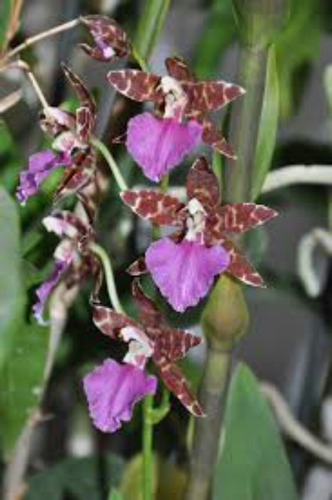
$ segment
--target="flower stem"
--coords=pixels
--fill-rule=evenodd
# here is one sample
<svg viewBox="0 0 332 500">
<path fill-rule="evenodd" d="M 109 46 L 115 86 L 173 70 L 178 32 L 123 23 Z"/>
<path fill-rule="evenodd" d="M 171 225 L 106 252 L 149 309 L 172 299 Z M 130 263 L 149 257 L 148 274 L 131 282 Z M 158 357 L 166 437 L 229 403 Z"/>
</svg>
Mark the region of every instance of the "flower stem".
<svg viewBox="0 0 332 500">
<path fill-rule="evenodd" d="M 121 191 L 128 189 L 127 185 L 123 177 L 115 160 L 109 150 L 103 142 L 96 138 L 92 138 L 91 142 L 102 155 L 106 161 L 110 168 L 118 186 Z"/>
<path fill-rule="evenodd" d="M 152 465 L 153 455 L 152 451 L 153 429 L 153 424 L 151 416 L 153 409 L 153 396 L 148 394 L 144 399 L 143 408 L 143 500 L 151 500 L 152 496 Z"/>
<path fill-rule="evenodd" d="M 40 41 L 49 37 L 68 30 L 73 28 L 79 25 L 80 21 L 79 18 L 75 19 L 40 33 L 27 39 L 22 43 L 6 54 L 1 63 L 7 61 L 29 47 Z"/>
<path fill-rule="evenodd" d="M 232 356 L 231 351 L 218 351 L 209 347 L 205 363 L 204 373 L 199 394 L 199 398 L 207 417 L 195 420 L 195 428 L 190 467 L 190 480 L 188 484 L 186 493 L 185 500 L 204 500 L 208 498 L 214 466 L 219 450 L 219 436 L 224 410 L 228 383 L 232 360 Z"/>
<path fill-rule="evenodd" d="M 267 51 L 265 48 L 256 49 L 248 45 L 241 48 L 237 83 L 244 87 L 246 91 L 246 95 L 233 104 L 230 126 L 230 132 L 231 142 L 237 155 L 237 160 L 230 165 L 227 165 L 225 171 L 226 178 L 225 187 L 225 200 L 229 202 L 241 202 L 250 200 L 253 178 L 254 162 L 264 91 L 266 71 Z"/>
<path fill-rule="evenodd" d="M 92 252 L 99 258 L 102 264 L 104 269 L 107 288 L 110 301 L 115 311 L 122 313 L 124 312 L 119 299 L 115 283 L 113 271 L 111 264 L 110 259 L 108 255 L 102 247 L 97 244 L 93 242 L 89 247 Z"/>
</svg>

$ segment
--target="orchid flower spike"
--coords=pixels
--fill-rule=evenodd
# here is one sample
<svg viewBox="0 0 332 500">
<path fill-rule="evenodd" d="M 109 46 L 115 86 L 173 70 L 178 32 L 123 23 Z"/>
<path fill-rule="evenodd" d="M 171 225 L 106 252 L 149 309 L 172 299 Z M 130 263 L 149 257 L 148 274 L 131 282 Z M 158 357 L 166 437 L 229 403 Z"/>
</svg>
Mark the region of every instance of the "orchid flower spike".
<svg viewBox="0 0 332 500">
<path fill-rule="evenodd" d="M 65 167 L 65 172 L 56 192 L 56 199 L 78 192 L 93 181 L 96 168 L 96 155 L 90 141 L 96 119 L 96 104 L 83 83 L 75 73 L 63 64 L 65 75 L 75 90 L 79 99 L 79 105 L 74 114 L 57 107 L 49 107 L 44 109 L 40 120 L 41 129 L 53 138 L 52 150 L 41 151 L 30 156 L 29 165 L 20 175 L 20 183 L 17 189 L 17 199 L 22 204 L 26 203 L 29 197 L 35 194 L 43 181 L 51 172 L 59 167 Z"/>
<path fill-rule="evenodd" d="M 102 272 L 99 261 L 89 249 L 89 245 L 94 239 L 94 232 L 91 226 L 81 218 L 71 212 L 65 211 L 60 211 L 44 218 L 43 223 L 47 230 L 55 233 L 61 240 L 54 253 L 55 264 L 52 271 L 48 278 L 44 281 L 36 291 L 38 300 L 33 307 L 33 313 L 39 324 L 46 324 L 44 317 L 44 313 L 50 294 L 61 279 L 65 280 L 68 287 L 72 287 L 83 281 L 89 274 L 96 278 L 95 296 L 97 294 L 101 285 L 102 277 Z"/>
</svg>

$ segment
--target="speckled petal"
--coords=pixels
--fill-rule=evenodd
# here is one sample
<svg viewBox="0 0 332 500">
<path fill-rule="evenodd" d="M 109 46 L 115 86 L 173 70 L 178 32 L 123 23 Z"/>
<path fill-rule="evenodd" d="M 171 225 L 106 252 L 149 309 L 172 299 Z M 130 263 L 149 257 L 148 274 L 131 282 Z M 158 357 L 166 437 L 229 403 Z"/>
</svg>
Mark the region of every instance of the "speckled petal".
<svg viewBox="0 0 332 500">
<path fill-rule="evenodd" d="M 161 292 L 176 311 L 182 312 L 190 306 L 194 306 L 205 296 L 213 282 L 214 277 L 218 274 L 226 270 L 230 261 L 230 257 L 227 251 L 222 247 L 218 245 L 209 248 L 195 241 L 184 240 L 180 243 L 176 243 L 170 239 L 166 237 L 151 244 L 146 253 L 146 265 Z"/>
<path fill-rule="evenodd" d="M 147 376 L 143 370 L 131 364 L 121 364 L 111 359 L 106 359 L 101 366 L 97 367 L 83 379 L 84 388 L 88 401 L 89 411 L 94 424 L 97 428 L 104 432 L 114 432 L 120 428 L 122 423 L 130 420 L 134 405 L 147 394 L 155 394 L 157 387 L 157 379 L 153 376 Z"/>
<path fill-rule="evenodd" d="M 134 159 L 141 167 L 146 177 L 156 182 L 166 173 L 181 162 L 185 155 L 189 153 L 194 147 L 200 143 L 202 135 L 202 125 L 193 120 L 186 123 L 180 123 L 174 118 L 159 118 L 147 112 L 136 116 L 130 120 L 128 124 L 126 145 L 130 153 Z"/>
</svg>

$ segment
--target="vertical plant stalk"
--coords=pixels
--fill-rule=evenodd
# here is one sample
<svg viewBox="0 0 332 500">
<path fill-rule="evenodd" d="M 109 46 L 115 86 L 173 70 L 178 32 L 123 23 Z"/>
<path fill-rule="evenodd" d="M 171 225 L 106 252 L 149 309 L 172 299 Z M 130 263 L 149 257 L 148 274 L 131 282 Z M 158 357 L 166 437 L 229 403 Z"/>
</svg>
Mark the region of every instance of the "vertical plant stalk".
<svg viewBox="0 0 332 500">
<path fill-rule="evenodd" d="M 233 347 L 240 336 L 246 332 L 249 318 L 245 300 L 240 286 L 222 275 L 212 293 L 202 317 L 205 333 L 208 337 L 209 345 L 200 392 L 200 399 L 208 417 L 196 423 L 186 496 L 186 500 L 207 500 L 210 494 L 211 482 L 218 455 L 224 410 L 226 404 Z M 237 83 L 245 88 L 246 95 L 233 104 L 230 125 L 230 141 L 237 155 L 237 160 L 230 165 L 225 166 L 223 199 L 230 203 L 250 201 L 254 179 L 254 165 L 266 79 L 267 59 L 268 46 L 278 30 L 282 12 L 283 2 L 279 0 L 233 0 L 233 5 L 238 16 L 240 34 L 243 44 L 240 48 Z M 227 349 L 220 349 L 223 342 Z"/>
<path fill-rule="evenodd" d="M 153 443 L 153 424 L 151 418 L 151 414 L 153 407 L 153 396 L 148 394 L 145 398 L 143 404 L 143 500 L 151 500 L 152 496 L 152 481 L 153 459 L 152 445 Z"/>
<path fill-rule="evenodd" d="M 225 404 L 226 394 L 232 361 L 232 356 L 231 351 L 220 351 L 213 349 L 209 346 L 205 363 L 203 377 L 199 394 L 199 398 L 207 417 L 195 420 L 195 429 L 190 469 L 191 479 L 188 485 L 186 496 L 186 500 L 191 500 L 198 499 L 203 500 L 208 498 L 211 485 L 211 478 L 215 462 L 215 457 L 218 457 L 219 447 L 219 443 L 218 434 L 221 427 Z"/>
<path fill-rule="evenodd" d="M 245 88 L 246 92 L 245 96 L 233 104 L 230 125 L 230 141 L 237 155 L 237 160 L 226 166 L 225 173 L 225 180 L 224 199 L 228 202 L 238 202 L 249 201 L 251 197 L 251 188 L 253 180 L 254 162 L 262 106 L 264 94 L 266 72 L 267 54 L 267 50 L 262 48 L 256 49 L 250 46 L 245 46 L 240 49 L 237 83 Z"/>
</svg>

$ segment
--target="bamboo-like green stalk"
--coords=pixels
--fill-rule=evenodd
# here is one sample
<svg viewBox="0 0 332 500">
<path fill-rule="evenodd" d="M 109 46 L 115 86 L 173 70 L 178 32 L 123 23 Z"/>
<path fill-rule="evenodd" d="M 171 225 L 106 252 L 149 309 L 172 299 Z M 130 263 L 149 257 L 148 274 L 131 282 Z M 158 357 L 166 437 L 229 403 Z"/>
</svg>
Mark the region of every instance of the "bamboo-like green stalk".
<svg viewBox="0 0 332 500">
<path fill-rule="evenodd" d="M 232 281 L 224 286 L 221 277 L 209 300 L 206 308 L 208 319 L 208 350 L 199 393 L 200 400 L 207 414 L 207 418 L 196 421 L 186 495 L 185 500 L 207 500 L 210 494 L 211 482 L 218 454 L 224 409 L 226 404 L 230 369 L 232 362 L 232 350 L 239 336 L 245 333 L 248 323 L 245 300 L 240 289 L 233 289 Z M 238 17 L 241 42 L 236 83 L 244 87 L 247 94 L 233 104 L 230 125 L 229 139 L 237 155 L 237 160 L 226 166 L 225 173 L 223 199 L 229 202 L 244 202 L 250 200 L 253 180 L 254 162 L 264 92 L 268 46 L 277 30 L 276 22 L 280 20 L 283 0 L 233 0 L 235 11 Z M 243 321 L 240 326 L 238 317 L 243 315 Z M 228 307 L 233 311 L 228 311 Z"/>
<path fill-rule="evenodd" d="M 227 165 L 225 169 L 224 198 L 226 202 L 236 202 L 249 201 L 251 196 L 252 176 L 253 176 L 255 152 L 264 92 L 267 56 L 267 50 L 262 48 L 258 49 L 249 46 L 245 46 L 240 49 L 238 68 L 238 75 L 235 81 L 246 89 L 246 95 L 233 104 L 230 126 L 230 140 L 238 159 Z"/>
<path fill-rule="evenodd" d="M 204 500 L 209 496 L 211 477 L 211 472 L 214 468 L 215 458 L 218 454 L 219 445 L 218 434 L 221 426 L 225 403 L 225 398 L 230 372 L 232 360 L 232 356 L 231 351 L 217 351 L 209 346 L 205 362 L 204 373 L 199 394 L 199 399 L 203 407 L 206 414 L 205 418 L 197 419 L 195 423 L 195 431 L 192 452 L 192 458 L 190 466 L 191 475 L 186 494 L 186 498 L 191 500 L 198 499 Z"/>
</svg>

